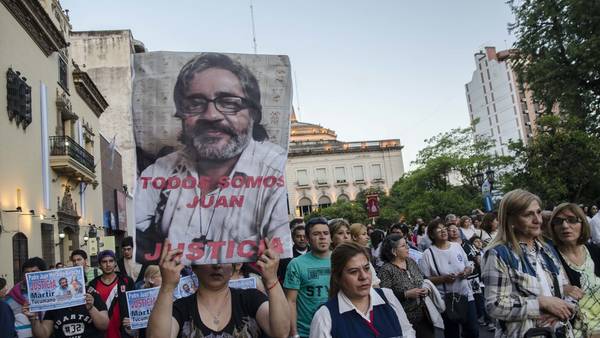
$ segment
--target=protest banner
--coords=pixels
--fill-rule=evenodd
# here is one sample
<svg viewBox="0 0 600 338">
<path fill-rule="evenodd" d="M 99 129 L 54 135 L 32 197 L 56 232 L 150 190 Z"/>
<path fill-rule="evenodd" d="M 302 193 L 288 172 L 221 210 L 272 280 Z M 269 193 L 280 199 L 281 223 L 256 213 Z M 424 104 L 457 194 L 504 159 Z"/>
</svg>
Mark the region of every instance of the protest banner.
<svg viewBox="0 0 600 338">
<path fill-rule="evenodd" d="M 244 289 L 250 289 L 254 288 L 254 290 L 257 286 L 256 279 L 257 278 L 251 277 L 247 278 L 243 278 L 235 280 L 230 280 L 229 283 L 229 287 L 231 288 Z"/>
<path fill-rule="evenodd" d="M 148 319 L 154 306 L 160 287 L 136 290 L 126 292 L 128 308 L 131 320 L 131 329 L 147 328 Z M 173 300 L 189 296 L 195 293 L 198 287 L 198 281 L 196 275 L 191 275 L 189 276 L 181 277 L 179 282 L 173 293 Z"/>
<path fill-rule="evenodd" d="M 245 262 L 255 261 L 263 248 L 265 238 L 272 240 L 272 247 L 283 258 L 291 257 L 292 243 L 288 223 L 286 183 L 284 178 L 288 144 L 292 97 L 290 64 L 288 56 L 207 53 L 149 52 L 133 54 L 134 74 L 132 104 L 139 176 L 134 195 L 136 235 L 136 260 L 141 263 L 157 264 L 164 240 L 168 238 L 173 246 L 183 250 L 181 260 L 185 265 Z"/>
<path fill-rule="evenodd" d="M 154 306 L 160 287 L 153 288 L 143 289 L 138 290 L 128 291 L 126 293 L 128 310 L 131 321 L 131 329 L 135 329 L 146 328 L 148 323 L 148 319 Z"/>
<path fill-rule="evenodd" d="M 189 276 L 181 277 L 177 287 L 174 292 L 174 298 L 177 299 L 181 298 L 186 297 L 193 294 L 197 289 L 199 285 L 198 279 L 195 274 Z"/>
<path fill-rule="evenodd" d="M 37 312 L 70 307 L 85 304 L 85 289 L 83 268 L 79 266 L 75 267 L 28 273 L 26 274 L 27 292 L 31 312 Z"/>
</svg>

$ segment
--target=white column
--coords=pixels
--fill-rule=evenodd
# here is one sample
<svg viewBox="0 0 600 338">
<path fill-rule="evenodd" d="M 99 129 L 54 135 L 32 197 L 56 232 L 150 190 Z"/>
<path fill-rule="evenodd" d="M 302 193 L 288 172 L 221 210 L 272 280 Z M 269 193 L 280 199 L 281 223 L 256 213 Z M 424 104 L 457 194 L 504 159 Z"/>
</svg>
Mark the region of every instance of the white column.
<svg viewBox="0 0 600 338">
<path fill-rule="evenodd" d="M 49 146 L 48 123 L 47 96 L 47 86 L 42 82 L 40 82 L 40 96 L 41 142 L 42 172 L 43 203 L 44 209 L 50 209 L 50 188 L 49 165 Z"/>
</svg>

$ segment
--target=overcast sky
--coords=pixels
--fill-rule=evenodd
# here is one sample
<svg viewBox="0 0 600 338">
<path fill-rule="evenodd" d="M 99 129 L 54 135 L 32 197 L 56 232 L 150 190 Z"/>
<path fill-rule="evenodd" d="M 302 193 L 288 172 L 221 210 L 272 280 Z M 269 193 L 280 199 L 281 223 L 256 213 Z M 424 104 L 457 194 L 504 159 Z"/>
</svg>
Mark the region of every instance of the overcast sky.
<svg viewBox="0 0 600 338">
<path fill-rule="evenodd" d="M 361 1 L 347 0 L 326 1 L 320 0 L 253 0 L 258 54 L 289 54 L 296 81 L 294 104 L 300 120 L 321 125 L 336 131 L 340 140 L 351 141 L 399 138 L 404 146 L 404 167 L 408 170 L 417 153 L 425 144 L 425 139 L 455 127 L 469 125 L 464 86 L 471 78 L 474 67 L 473 54 L 484 46 L 491 45 L 503 50 L 515 40 L 507 31 L 507 24 L 514 19 L 503 0 L 424 0 L 416 1 L 394 0 Z M 64 9 L 68 9 L 74 30 L 130 29 L 136 39 L 141 40 L 149 51 L 204 51 L 253 53 L 250 0 L 191 1 L 164 1 L 152 0 L 138 1 L 106 0 L 100 1 L 60 0 Z"/>
</svg>

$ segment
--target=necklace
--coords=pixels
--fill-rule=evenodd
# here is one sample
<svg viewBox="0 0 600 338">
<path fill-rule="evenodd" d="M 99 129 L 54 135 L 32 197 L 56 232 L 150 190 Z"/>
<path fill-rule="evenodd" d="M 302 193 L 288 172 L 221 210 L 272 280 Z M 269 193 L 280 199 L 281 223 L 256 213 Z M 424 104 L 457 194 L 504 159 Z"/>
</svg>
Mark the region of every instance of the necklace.
<svg viewBox="0 0 600 338">
<path fill-rule="evenodd" d="M 571 253 L 573 252 L 565 253 L 561 252 L 562 255 L 572 267 L 580 268 L 584 266 L 587 258 L 587 249 L 583 245 L 577 248 L 579 252 Z"/>
<path fill-rule="evenodd" d="M 207 238 L 207 236 L 210 230 L 215 212 L 216 208 L 215 205 L 220 196 L 222 190 L 223 189 L 219 188 L 215 199 L 213 204 L 212 205 L 212 210 L 206 231 L 203 234 L 202 217 L 202 208 L 198 206 L 199 217 L 201 237 L 199 238 L 195 238 L 191 241 L 196 242 L 200 242 L 205 244 L 209 241 Z M 191 225 L 191 221 L 189 224 Z"/>
<path fill-rule="evenodd" d="M 220 325 L 220 317 L 226 303 L 229 298 L 230 294 L 230 291 L 228 287 L 228 291 L 224 299 L 224 301 L 219 308 L 218 313 L 217 311 L 216 315 L 214 314 L 206 307 L 200 302 L 200 299 L 198 299 L 198 304 L 205 310 L 213 317 L 212 321 L 214 325 Z"/>
</svg>

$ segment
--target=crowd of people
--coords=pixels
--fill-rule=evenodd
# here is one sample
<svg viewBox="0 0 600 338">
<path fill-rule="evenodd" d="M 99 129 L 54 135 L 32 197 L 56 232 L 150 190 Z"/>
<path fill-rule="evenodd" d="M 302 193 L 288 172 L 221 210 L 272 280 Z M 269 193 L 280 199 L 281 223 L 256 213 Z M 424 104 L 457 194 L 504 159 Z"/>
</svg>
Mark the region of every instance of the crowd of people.
<svg viewBox="0 0 600 338">
<path fill-rule="evenodd" d="M 184 266 L 179 249 L 163 250 L 159 265 L 140 266 L 133 259 L 133 242 L 130 237 L 123 240 L 120 260 L 110 249 L 98 253 L 99 268 L 89 267 L 86 251 L 77 248 L 71 254 L 71 265 L 83 267 L 87 287 L 84 305 L 42 312 L 30 312 L 25 281 L 19 282 L 7 292 L 6 280 L 0 278 L 0 332 L 7 337 L 306 337 L 435 337 L 436 330 L 442 330 L 446 338 L 463 337 L 478 337 L 481 328 L 495 332 L 495 337 L 521 337 L 532 332 L 552 334 L 556 337 L 600 337 L 600 248 L 595 238 L 600 238 L 600 215 L 595 208 L 585 209 L 573 203 L 564 203 L 544 212 L 542 202 L 535 194 L 522 190 L 514 190 L 504 195 L 496 212 L 460 216 L 449 214 L 426 222 L 419 217 L 410 225 L 403 219 L 384 230 L 342 219 L 311 218 L 306 223 L 295 221 L 290 224 L 293 241 L 293 258 L 281 259 L 268 242 L 256 263 Z M 132 330 L 125 295 L 128 290 L 161 287 L 146 329 Z M 194 273 L 198 279 L 198 289 L 192 295 L 174 300 L 173 293 L 181 277 Z M 43 271 L 49 267 L 42 259 L 35 257 L 26 261 L 22 268 L 23 273 Z M 228 286 L 230 281 L 239 278 L 256 278 L 256 288 L 239 289 Z"/>
</svg>

